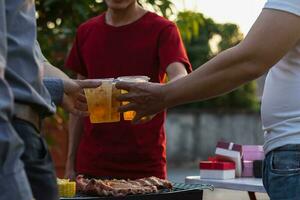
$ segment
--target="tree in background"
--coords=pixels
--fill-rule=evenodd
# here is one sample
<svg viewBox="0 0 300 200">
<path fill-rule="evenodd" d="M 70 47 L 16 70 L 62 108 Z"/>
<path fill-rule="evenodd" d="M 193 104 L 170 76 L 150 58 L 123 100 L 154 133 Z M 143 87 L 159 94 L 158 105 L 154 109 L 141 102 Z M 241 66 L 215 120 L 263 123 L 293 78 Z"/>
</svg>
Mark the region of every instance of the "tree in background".
<svg viewBox="0 0 300 200">
<path fill-rule="evenodd" d="M 237 25 L 228 23 L 224 24 L 216 24 L 211 18 L 207 18 L 202 14 L 188 11 L 178 13 L 176 21 L 182 36 L 191 62 L 194 69 L 195 69 L 205 63 L 214 56 L 222 51 L 238 44 L 243 38 L 238 26 Z M 202 102 L 193 103 L 184 107 L 197 108 L 220 109 L 230 110 L 239 109 L 257 111 L 259 107 L 259 103 L 256 94 L 256 82 L 254 81 L 245 85 L 226 95 Z"/>
<path fill-rule="evenodd" d="M 83 22 L 90 18 L 98 15 L 106 9 L 105 3 L 101 0 L 36 0 L 38 31 L 38 39 L 41 44 L 42 49 L 47 58 L 56 66 L 62 67 L 68 51 L 72 43 L 78 26 Z M 187 50 L 190 59 L 194 69 L 206 62 L 216 54 L 216 53 L 235 45 L 242 39 L 242 35 L 236 25 L 232 24 L 217 24 L 212 19 L 204 17 L 203 14 L 188 11 L 177 13 L 176 21 L 183 37 Z M 254 110 L 258 108 L 258 104 L 255 92 L 256 92 L 255 83 L 252 82 L 227 95 L 211 100 L 189 105 L 193 108 L 238 108 Z M 174 6 L 170 0 L 139 0 L 139 3 L 143 6 L 162 15 L 167 18 L 174 15 Z M 219 36 L 220 40 L 216 45 L 217 51 L 212 51 L 211 41 L 218 37 L 215 36 Z"/>
</svg>

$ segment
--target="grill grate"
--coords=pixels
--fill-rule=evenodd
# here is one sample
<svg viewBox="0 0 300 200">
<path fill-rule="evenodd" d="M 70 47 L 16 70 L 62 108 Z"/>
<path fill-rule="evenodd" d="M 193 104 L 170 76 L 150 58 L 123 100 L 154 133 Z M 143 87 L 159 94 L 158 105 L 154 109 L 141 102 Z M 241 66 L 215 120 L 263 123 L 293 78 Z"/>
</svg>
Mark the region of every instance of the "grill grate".
<svg viewBox="0 0 300 200">
<path fill-rule="evenodd" d="M 200 184 L 191 184 L 177 183 L 173 183 L 173 189 L 171 190 L 165 189 L 161 190 L 157 193 L 146 194 L 140 195 L 130 195 L 123 197 L 95 197 L 78 194 L 76 197 L 70 198 L 62 198 L 59 200 L 178 200 L 201 200 L 202 198 L 203 190 L 207 189 L 212 191 L 214 189 L 212 185 Z"/>
<path fill-rule="evenodd" d="M 193 184 L 177 183 L 173 183 L 173 190 L 171 191 L 176 191 L 193 190 L 201 190 L 208 189 L 212 191 L 214 190 L 214 187 L 212 185 L 204 184 Z"/>
</svg>

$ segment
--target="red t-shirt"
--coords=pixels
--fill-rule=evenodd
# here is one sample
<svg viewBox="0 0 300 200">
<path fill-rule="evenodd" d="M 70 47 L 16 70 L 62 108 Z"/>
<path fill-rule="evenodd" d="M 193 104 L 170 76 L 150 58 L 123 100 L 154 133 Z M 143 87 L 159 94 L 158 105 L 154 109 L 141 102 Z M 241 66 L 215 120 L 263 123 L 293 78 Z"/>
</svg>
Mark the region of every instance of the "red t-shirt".
<svg viewBox="0 0 300 200">
<path fill-rule="evenodd" d="M 91 19 L 84 23 L 78 28 L 76 38 L 69 56 L 66 62 L 66 67 L 90 79 L 101 78 L 107 78 L 134 75 L 142 75 L 149 76 L 152 82 L 162 82 L 165 76 L 168 65 L 174 62 L 182 62 L 190 73 L 191 67 L 188 59 L 178 30 L 175 24 L 153 13 L 149 12 L 138 20 L 128 25 L 118 27 L 114 27 L 106 24 L 104 14 Z M 116 123 L 92 124 L 86 118 L 84 125 L 84 133 L 81 140 L 77 154 L 76 161 L 76 169 L 78 173 L 101 177 L 128 178 L 132 179 L 151 176 L 156 176 L 162 178 L 166 178 L 166 138 L 164 125 L 165 119 L 165 112 L 162 112 L 149 122 L 145 124 L 137 125 L 132 125 L 130 122 L 122 120 Z"/>
</svg>

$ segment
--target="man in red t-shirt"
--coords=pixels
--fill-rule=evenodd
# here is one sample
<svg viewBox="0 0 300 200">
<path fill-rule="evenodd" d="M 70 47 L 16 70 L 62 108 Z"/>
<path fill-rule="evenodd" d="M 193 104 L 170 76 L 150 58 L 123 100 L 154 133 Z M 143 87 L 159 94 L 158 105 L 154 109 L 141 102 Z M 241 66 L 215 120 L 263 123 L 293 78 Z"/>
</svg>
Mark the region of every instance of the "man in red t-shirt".
<svg viewBox="0 0 300 200">
<path fill-rule="evenodd" d="M 175 24 L 155 14 L 145 10 L 137 4 L 137 0 L 105 0 L 108 7 L 107 12 L 89 20 L 81 25 L 78 29 L 75 41 L 65 66 L 76 72 L 81 79 L 87 78 L 92 79 L 136 75 L 150 76 L 152 82 L 163 82 L 167 73 L 169 81 L 183 77 L 192 70 L 178 30 Z M 122 120 L 116 123 L 91 124 L 88 118 L 84 119 L 72 116 L 70 118 L 69 150 L 66 169 L 66 176 L 73 179 L 76 173 L 97 177 L 128 178 L 132 179 L 153 176 L 166 178 L 166 138 L 164 125 L 165 121 L 165 111 L 157 115 L 149 122 L 139 125 L 133 125 L 128 121 Z"/>
</svg>

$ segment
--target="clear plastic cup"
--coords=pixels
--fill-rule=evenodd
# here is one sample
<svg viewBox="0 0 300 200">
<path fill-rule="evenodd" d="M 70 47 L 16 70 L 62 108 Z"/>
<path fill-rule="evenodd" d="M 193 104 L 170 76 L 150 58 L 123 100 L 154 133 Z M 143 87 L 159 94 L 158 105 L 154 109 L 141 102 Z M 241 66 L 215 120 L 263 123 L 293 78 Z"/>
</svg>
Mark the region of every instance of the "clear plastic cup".
<svg viewBox="0 0 300 200">
<path fill-rule="evenodd" d="M 145 76 L 121 76 L 123 77 L 118 77 L 117 79 L 118 81 L 129 82 L 147 82 L 151 79 L 149 77 Z M 123 113 L 124 120 L 128 120 L 132 121 L 136 114 L 136 112 L 134 111 L 128 111 Z M 123 94 L 127 93 L 129 92 L 125 90 L 121 90 L 122 95 Z M 125 105 L 129 103 L 130 102 L 122 102 L 122 105 Z"/>
<path fill-rule="evenodd" d="M 92 88 L 84 89 L 85 94 L 87 101 L 88 106 L 88 110 L 90 114 L 90 119 L 91 123 L 99 123 L 112 122 L 116 122 L 120 121 L 120 114 L 117 110 L 121 103 L 117 101 L 116 98 L 120 93 L 120 90 L 116 89 L 114 80 L 115 79 L 111 78 L 109 79 L 97 79 L 97 81 L 101 81 L 102 85 L 97 88 Z"/>
<path fill-rule="evenodd" d="M 116 82 L 113 82 L 112 85 L 112 89 L 111 106 L 111 119 L 113 122 L 117 122 L 120 121 L 120 112 L 118 111 L 118 107 L 119 108 L 121 104 L 120 101 L 117 100 L 117 97 L 121 94 L 121 90 L 117 89 L 116 86 Z"/>
</svg>

